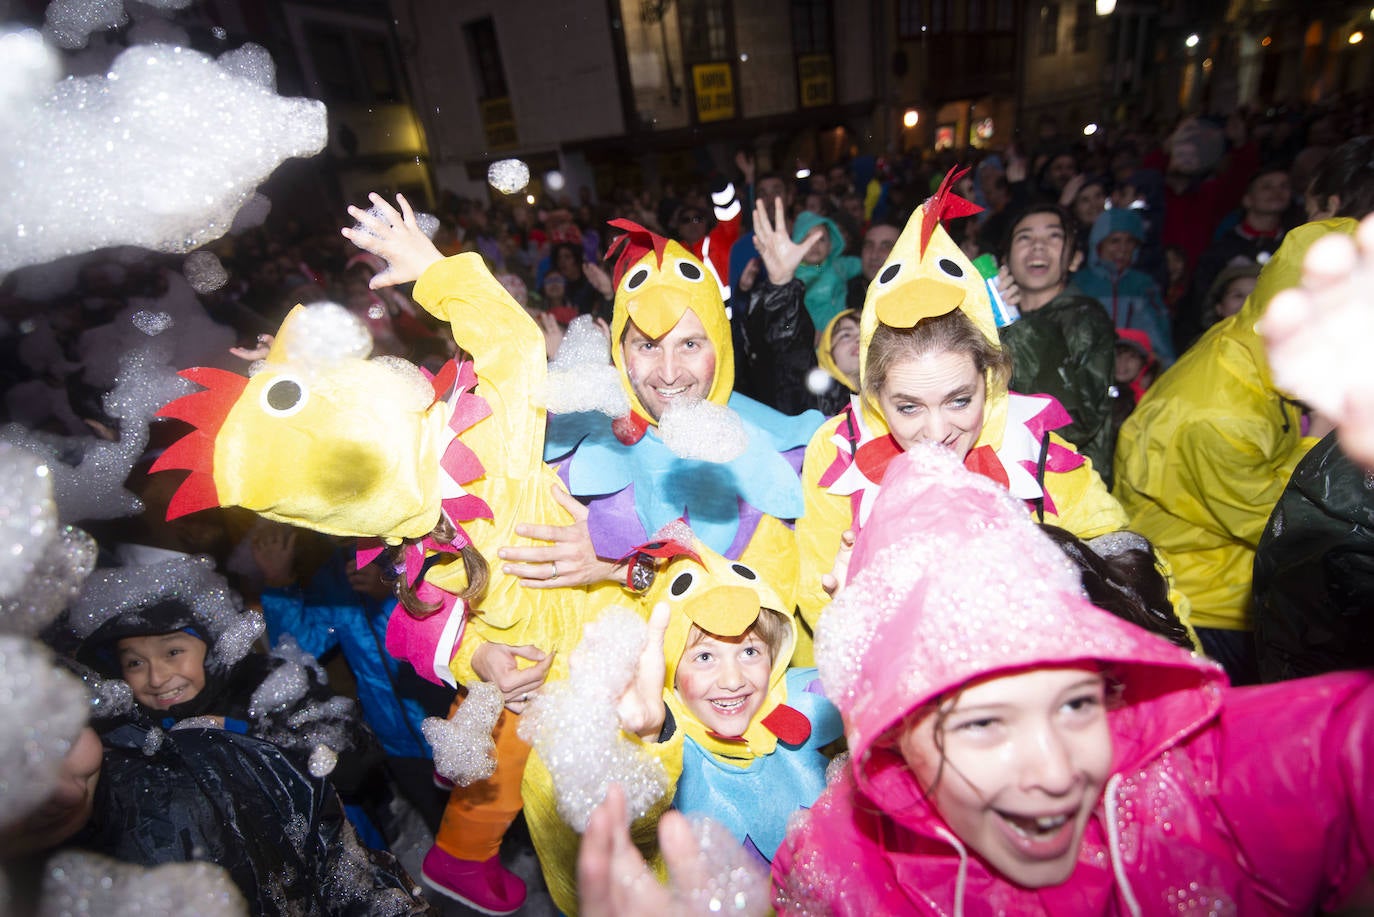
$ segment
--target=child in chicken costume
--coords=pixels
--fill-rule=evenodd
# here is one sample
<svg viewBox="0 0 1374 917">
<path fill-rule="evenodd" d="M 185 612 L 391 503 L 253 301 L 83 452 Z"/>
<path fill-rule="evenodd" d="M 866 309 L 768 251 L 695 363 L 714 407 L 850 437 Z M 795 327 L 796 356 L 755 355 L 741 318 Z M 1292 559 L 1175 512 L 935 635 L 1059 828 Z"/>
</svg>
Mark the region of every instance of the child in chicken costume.
<svg viewBox="0 0 1374 917">
<path fill-rule="evenodd" d="M 642 693 L 628 709 L 658 711 L 630 725 L 623 717 L 610 742 L 632 744 L 637 754 L 658 761 L 666 778 L 656 799 L 642 799 L 630 836 L 663 878 L 664 865 L 656 852 L 656 824 L 668 805 L 685 813 L 707 816 L 724 826 L 741 846 L 740 862 L 769 863 L 782 841 L 790 818 L 801 808 L 810 807 L 826 787 L 827 747 L 843 734 L 837 711 L 824 695 L 814 668 L 789 668 L 799 631 L 793 611 L 755 569 L 711 551 L 680 524 L 667 528 L 651 546 L 667 562 L 644 598 L 654 609 L 643 654 L 628 694 Z M 579 839 L 575 829 L 561 818 L 559 804 L 565 796 L 580 798 L 586 788 L 564 785 L 566 764 L 545 760 L 537 737 L 526 775 L 526 815 L 552 898 L 562 913 L 576 914 L 578 902 L 574 878 Z M 730 670 L 701 669 L 696 656 L 746 652 L 769 656 Z M 729 695 L 723 716 L 699 715 L 704 695 Z M 616 761 L 616 753 L 593 744 L 580 750 L 598 761 Z M 536 707 L 523 725 L 542 731 L 545 710 Z M 558 689 L 577 692 L 582 674 L 575 659 L 571 680 Z"/>
<path fill-rule="evenodd" d="M 543 462 L 545 411 L 540 407 L 546 370 L 543 336 L 533 321 L 494 278 L 476 253 L 443 259 L 423 236 L 403 201 L 404 218 L 374 196 L 382 217 L 351 208 L 362 227 L 343 231 L 348 238 L 392 261 L 375 286 L 419 277 L 412 295 L 431 315 L 449 322 L 455 341 L 473 362 L 449 362 L 433 379 L 394 357 L 368 360 L 366 332 L 328 344 L 330 306 L 297 307 L 287 316 L 267 356 L 249 378 L 216 369 L 196 368 L 181 373 L 206 389 L 173 402 L 161 411 L 196 428 L 161 455 L 152 470 L 189 469 L 169 508 L 169 518 L 213 506 L 241 506 L 275 520 L 334 535 L 375 539 L 375 546 L 359 553 L 360 565 L 388 546 L 400 550 L 402 576 L 420 603 L 438 609 L 426 617 L 395 613 L 388 630 L 387 649 L 426 677 L 455 686 L 478 681 L 472 658 L 483 645 L 532 646 L 553 657 L 549 677 L 561 675 L 564 656 L 596 609 L 628 593 L 614 584 L 546 590 L 527 589 L 495 563 L 481 593 L 467 596 L 474 552 L 492 559 L 500 546 L 536 544 L 515 534 L 516 523 L 567 525 L 573 520 L 554 492 L 558 478 Z M 451 873 L 472 866 L 460 879 L 479 885 L 478 895 L 454 894 L 491 912 L 516 910 L 524 897 L 523 885 L 501 867 L 496 855 L 505 830 L 520 809 L 519 785 L 529 747 L 515 737 L 515 715 L 507 709 L 496 724 L 496 774 L 455 793 L 424 871 L 430 877 L 432 858 Z M 523 700 L 506 696 L 507 704 L 522 711 Z"/>
<path fill-rule="evenodd" d="M 802 576 L 798 588 L 798 605 L 813 630 L 830 598 L 822 584 L 841 551 L 843 532 L 860 530 L 876 498 L 889 462 L 903 451 L 891 433 L 874 393 L 868 390 L 870 344 L 879 326 L 910 330 L 922 320 L 961 310 L 980 334 L 998 350 L 1002 348 L 987 282 L 942 227 L 942 220 L 975 214 L 980 208 L 950 190 L 964 173 L 952 169 L 935 194 L 916 209 L 868 291 L 860 323 L 860 392 L 851 397 L 851 405 L 819 429 L 807 448 L 802 478 L 807 508 L 797 527 Z M 1063 527 L 1083 539 L 1124 528 L 1127 516 L 1086 459 L 1054 431 L 1072 420 L 1051 395 L 1011 393 L 1004 377 L 990 369 L 984 374 L 985 392 L 980 432 L 963 460 L 966 468 L 995 480 L 1021 500 L 1039 521 Z M 1179 594 L 1170 592 L 1177 614 L 1187 624 L 1187 607 Z"/>
</svg>

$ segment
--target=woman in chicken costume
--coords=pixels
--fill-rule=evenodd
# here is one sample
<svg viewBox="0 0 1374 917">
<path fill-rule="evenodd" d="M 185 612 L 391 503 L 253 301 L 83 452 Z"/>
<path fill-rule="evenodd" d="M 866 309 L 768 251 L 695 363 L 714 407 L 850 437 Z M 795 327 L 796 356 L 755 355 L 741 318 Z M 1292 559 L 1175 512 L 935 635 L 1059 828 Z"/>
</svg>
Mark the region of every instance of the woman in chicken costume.
<svg viewBox="0 0 1374 917">
<path fill-rule="evenodd" d="M 993 479 L 1023 501 L 1039 521 L 1055 524 L 1085 539 L 1124 528 L 1127 517 L 1086 458 L 1053 431 L 1071 421 L 1054 397 L 1009 392 L 1010 359 L 1002 350 L 987 283 L 942 227 L 941 220 L 974 214 L 979 208 L 950 191 L 963 172 L 950 172 L 932 197 L 916 210 L 868 290 L 860 328 L 860 389 L 846 410 L 830 420 L 811 438 L 802 472 L 807 511 L 797 524 L 802 574 L 798 589 L 799 608 L 813 630 L 830 596 L 821 583 L 840 558 L 844 534 L 862 529 L 890 461 L 918 441 L 936 441 L 953 448 L 969 469 Z"/>
<path fill-rule="evenodd" d="M 153 470 L 190 469 L 169 508 L 170 518 L 212 506 L 243 506 L 271 519 L 335 535 L 377 540 L 375 548 L 360 551 L 360 564 L 389 546 L 397 552 L 409 614 L 392 615 L 386 648 L 426 677 L 455 686 L 479 681 L 473 658 L 486 647 L 532 647 L 543 661 L 531 677 L 562 675 L 565 656 L 596 609 L 625 592 L 612 583 L 537 591 L 484 561 L 502 547 L 537 543 L 516 534 L 516 524 L 566 525 L 574 521 L 555 475 L 542 461 L 545 415 L 541 402 L 546 371 L 543 337 L 537 326 L 491 275 L 477 253 L 443 258 L 424 237 L 403 198 L 401 214 L 374 195 L 375 214 L 349 208 L 361 226 L 343 232 L 353 242 L 390 260 L 390 269 L 373 280 L 376 287 L 417 279 L 413 298 L 436 317 L 449 322 L 455 341 L 474 361 L 448 363 L 434 379 L 400 359 L 368 359 L 367 333 L 339 315 L 341 307 L 297 307 L 287 316 L 266 357 L 248 379 L 217 369 L 195 368 L 181 373 L 206 389 L 171 403 L 160 412 L 197 428 L 161 455 Z M 515 718 L 529 699 L 528 689 L 505 696 L 508 707 L 496 725 L 497 772 L 487 780 L 456 792 L 424 871 L 432 883 L 491 912 L 513 912 L 524 899 L 523 885 L 496 858 L 502 834 L 520 809 L 519 785 L 529 747 L 515 737 Z"/>
</svg>

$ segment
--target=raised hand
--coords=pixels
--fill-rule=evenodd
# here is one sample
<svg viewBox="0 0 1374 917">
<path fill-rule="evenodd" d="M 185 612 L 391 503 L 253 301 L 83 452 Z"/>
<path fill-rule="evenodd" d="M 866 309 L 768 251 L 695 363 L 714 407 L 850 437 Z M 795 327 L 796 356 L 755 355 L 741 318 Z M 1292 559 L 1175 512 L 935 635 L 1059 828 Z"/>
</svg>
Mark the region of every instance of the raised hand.
<svg viewBox="0 0 1374 917">
<path fill-rule="evenodd" d="M 371 279 L 369 285 L 373 289 L 414 281 L 432 264 L 442 260 L 443 256 L 419 227 L 412 209 L 402 194 L 397 196 L 399 212 L 375 192 L 368 195 L 380 217 L 354 206 L 348 206 L 348 213 L 357 220 L 361 228 L 343 227 L 340 233 L 356 246 L 386 260 L 389 266 Z"/>
<path fill-rule="evenodd" d="M 1021 293 L 1018 285 L 1012 276 L 1008 265 L 1003 264 L 999 269 L 996 279 L 998 290 L 1004 302 L 1010 306 L 1019 306 L 1021 298 Z"/>
<path fill-rule="evenodd" d="M 1333 232 L 1313 243 L 1304 260 L 1302 285 L 1276 294 L 1257 328 L 1265 338 L 1274 379 L 1279 387 L 1303 399 L 1337 426 L 1342 447 L 1350 458 L 1374 470 L 1374 369 L 1367 356 L 1368 342 L 1374 338 L 1374 215 L 1361 222 L 1354 244 L 1346 234 Z"/>
<path fill-rule="evenodd" d="M 257 525 L 249 537 L 251 551 L 268 587 L 282 588 L 292 585 L 295 580 L 294 566 L 297 534 L 293 528 L 287 525 L 265 521 Z"/>
<path fill-rule="evenodd" d="M 655 741 L 662 730 L 665 717 L 665 707 L 663 696 L 666 662 L 664 656 L 664 638 L 670 615 L 668 603 L 660 602 L 655 605 L 648 623 L 648 635 L 636 667 L 635 677 L 618 702 L 617 712 L 622 730 L 639 736 L 646 741 Z"/>
<path fill-rule="evenodd" d="M 236 357 L 251 362 L 266 358 L 274 341 L 274 335 L 264 333 L 257 336 L 257 346 L 253 348 L 231 347 L 229 352 Z"/>
<path fill-rule="evenodd" d="M 822 237 L 826 231 L 823 226 L 816 226 L 800 244 L 793 242 L 786 229 L 784 205 L 781 199 L 775 199 L 774 219 L 770 221 L 765 203 L 761 200 L 755 203 L 754 220 L 754 243 L 771 284 L 778 286 L 784 285 L 793 279 L 796 269 L 807 253 Z"/>
<path fill-rule="evenodd" d="M 603 298 L 611 298 L 613 294 L 613 286 L 611 276 L 599 265 L 594 262 L 588 261 L 583 263 L 583 273 L 589 282 Z"/>
</svg>

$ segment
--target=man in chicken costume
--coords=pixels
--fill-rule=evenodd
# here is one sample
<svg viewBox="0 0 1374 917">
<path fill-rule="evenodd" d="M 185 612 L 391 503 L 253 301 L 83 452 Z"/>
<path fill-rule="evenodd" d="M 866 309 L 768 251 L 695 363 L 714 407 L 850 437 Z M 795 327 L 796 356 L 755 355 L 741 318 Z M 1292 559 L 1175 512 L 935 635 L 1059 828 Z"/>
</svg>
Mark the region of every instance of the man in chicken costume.
<svg viewBox="0 0 1374 917">
<path fill-rule="evenodd" d="M 610 224 L 626 232 L 615 248 L 615 302 L 611 331 L 611 357 L 630 406 L 627 415 L 615 419 L 589 412 L 551 416 L 544 457 L 557 464 L 571 494 L 589 503 L 582 552 L 601 559 L 603 572 L 560 578 L 557 582 L 580 582 L 598 576 L 624 581 L 634 572 L 611 566 L 670 522 L 683 517 L 701 542 L 722 556 L 751 565 L 781 592 L 784 603 L 791 609 L 798 557 L 790 522 L 801 515 L 803 504 L 799 474 L 803 447 L 824 418 L 814 410 L 791 418 L 733 391 L 734 359 L 729 321 L 716 284 L 700 262 L 680 245 L 625 219 Z M 506 552 L 507 559 L 525 562 L 518 570 L 532 577 L 548 575 L 551 561 L 562 571 L 567 544 Z M 683 416 L 693 431 L 686 444 L 670 441 L 664 430 Z M 804 634 L 797 656 L 807 664 L 811 657 L 809 636 Z M 715 429 L 735 431 L 717 442 L 709 442 Z"/>
<path fill-rule="evenodd" d="M 387 259 L 391 267 L 372 281 L 377 287 L 417 279 L 413 297 L 432 314 L 449 323 L 456 342 L 474 361 L 448 363 L 434 379 L 395 358 L 366 359 L 371 344 L 365 330 L 338 306 L 297 307 L 288 315 L 269 352 L 250 377 L 204 367 L 182 372 L 206 389 L 170 403 L 161 413 L 196 427 L 161 456 L 153 468 L 191 470 L 169 507 L 169 518 L 213 506 L 239 505 L 274 520 L 335 535 L 375 540 L 375 547 L 359 550 L 360 564 L 391 548 L 407 612 L 391 616 L 386 648 L 426 677 L 455 686 L 480 680 L 474 660 L 499 647 L 514 670 L 510 647 L 541 663 L 527 668 L 535 687 L 546 673 L 557 678 L 586 621 L 615 598 L 633 606 L 635 598 L 613 582 L 534 591 L 487 559 L 504 547 L 537 544 L 516 532 L 518 524 L 565 526 L 574 522 L 569 499 L 543 459 L 545 417 L 540 405 L 547 368 L 542 333 L 472 252 L 444 259 L 421 232 L 407 203 L 400 214 L 374 194 L 374 213 L 349 208 L 361 226 L 343 231 L 351 241 Z M 424 872 L 433 885 L 490 913 L 515 911 L 524 900 L 523 882 L 502 867 L 497 856 L 503 834 L 520 809 L 520 781 L 529 748 L 516 737 L 515 720 L 531 697 L 529 688 L 505 693 L 506 708 L 496 726 L 496 774 L 454 793 Z"/>
<path fill-rule="evenodd" d="M 893 433 L 872 383 L 871 345 L 880 326 L 907 332 L 925 320 L 962 312 L 986 343 L 984 350 L 995 355 L 1002 350 L 987 283 L 941 225 L 943 220 L 977 213 L 978 207 L 951 192 L 963 172 L 950 171 L 935 194 L 916 210 L 868 290 L 860 326 L 860 392 L 852 397 L 850 406 L 819 429 L 807 447 L 803 476 L 807 510 L 797 525 L 801 567 L 797 604 L 813 630 L 830 597 L 822 582 L 842 556 L 843 533 L 860 531 L 875 500 L 889 462 L 906 448 Z M 1127 517 L 1089 462 L 1053 431 L 1071 420 L 1053 396 L 1009 392 L 1009 366 L 993 366 L 983 372 L 981 416 L 969 419 L 964 466 L 996 481 L 1022 500 L 1039 521 L 1060 526 L 1086 539 L 1124 528 Z M 1171 594 L 1181 621 L 1188 621 L 1181 595 Z M 934 404 L 918 410 L 936 412 Z"/>
</svg>

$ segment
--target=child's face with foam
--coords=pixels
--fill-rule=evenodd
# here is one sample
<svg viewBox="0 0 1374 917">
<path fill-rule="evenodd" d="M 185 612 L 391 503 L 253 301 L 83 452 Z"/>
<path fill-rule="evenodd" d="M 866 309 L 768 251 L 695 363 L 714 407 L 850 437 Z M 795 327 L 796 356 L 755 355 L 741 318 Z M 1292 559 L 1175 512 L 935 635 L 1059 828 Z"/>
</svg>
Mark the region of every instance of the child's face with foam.
<svg viewBox="0 0 1374 917">
<path fill-rule="evenodd" d="M 730 738 L 741 736 L 760 710 L 767 695 L 772 657 L 768 646 L 753 627 L 737 637 L 723 637 L 695 630 L 677 668 L 675 688 L 679 697 L 690 712 L 711 731 L 720 736 Z"/>
<path fill-rule="evenodd" d="M 121 676 L 132 690 L 135 700 L 146 707 L 161 710 L 190 701 L 204 689 L 206 682 L 204 663 L 207 647 L 203 641 L 185 632 L 180 631 L 166 634 L 124 638 L 118 641 L 117 650 Z"/>
</svg>

